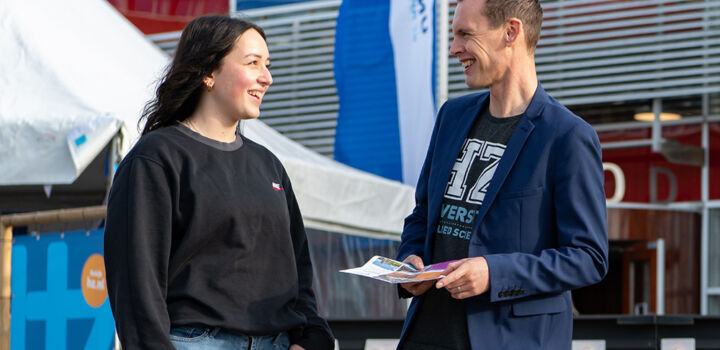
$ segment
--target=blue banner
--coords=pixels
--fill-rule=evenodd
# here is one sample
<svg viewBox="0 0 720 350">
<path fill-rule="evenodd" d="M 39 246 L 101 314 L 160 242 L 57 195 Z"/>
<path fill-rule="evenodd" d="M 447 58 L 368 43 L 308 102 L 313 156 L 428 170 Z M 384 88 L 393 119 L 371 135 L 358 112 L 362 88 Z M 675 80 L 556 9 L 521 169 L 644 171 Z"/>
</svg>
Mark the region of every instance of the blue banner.
<svg viewBox="0 0 720 350">
<path fill-rule="evenodd" d="M 312 0 L 237 0 L 235 3 L 235 11 L 238 11 L 257 8 L 274 6 L 292 4 L 306 2 Z"/>
<path fill-rule="evenodd" d="M 334 71 L 339 102 L 339 108 L 334 151 L 335 159 L 350 166 L 391 179 L 402 181 L 401 152 L 400 147 L 394 58 L 389 30 L 390 0 L 344 0 L 340 6 L 336 28 L 334 62 Z"/>
<path fill-rule="evenodd" d="M 412 185 L 416 183 L 427 149 L 435 117 L 434 77 L 435 67 L 435 39 L 434 0 L 344 0 L 340 7 L 336 26 L 334 70 L 339 101 L 339 109 L 335 140 L 335 159 L 356 168 Z"/>
<path fill-rule="evenodd" d="M 103 230 L 18 236 L 14 240 L 12 254 L 11 348 L 11 350 L 51 349 L 56 350 L 97 350 L 112 349 L 114 344 L 114 322 L 107 296 L 104 262 L 102 258 L 103 248 Z"/>
</svg>

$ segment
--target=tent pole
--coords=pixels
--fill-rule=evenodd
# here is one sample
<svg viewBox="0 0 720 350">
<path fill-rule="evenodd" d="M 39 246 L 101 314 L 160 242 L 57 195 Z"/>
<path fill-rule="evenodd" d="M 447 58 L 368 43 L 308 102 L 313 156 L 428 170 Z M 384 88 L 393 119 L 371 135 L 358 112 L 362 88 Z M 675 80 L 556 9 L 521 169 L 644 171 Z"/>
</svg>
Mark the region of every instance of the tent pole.
<svg viewBox="0 0 720 350">
<path fill-rule="evenodd" d="M 2 243 L 0 263 L 2 264 L 2 277 L 0 281 L 0 348 L 5 349 L 10 349 L 10 309 L 12 294 L 11 296 L 12 248 L 13 235 L 12 232 L 12 226 L 4 224 L 2 217 L 0 215 L 0 233 L 2 236 L 1 240 Z"/>
<path fill-rule="evenodd" d="M 106 178 L 106 193 L 105 200 L 107 200 L 116 171 L 116 167 L 120 160 L 119 150 L 121 139 L 121 134 L 119 133 L 112 138 L 110 145 L 109 157 L 108 164 L 108 174 Z"/>
<path fill-rule="evenodd" d="M 12 249 L 13 235 L 12 230 L 13 226 L 24 226 L 32 224 L 40 224 L 61 222 L 94 220 L 106 218 L 106 206 L 94 206 L 91 207 L 55 210 L 26 213 L 12 214 L 0 216 L 0 242 L 2 242 L 0 249 L 0 265 L 2 273 L 0 281 L 0 349 L 10 349 L 10 321 L 11 317 L 10 310 L 12 295 L 11 283 L 12 265 Z"/>
<path fill-rule="evenodd" d="M 448 100 L 448 96 L 449 72 L 448 58 L 449 50 L 449 33 L 450 29 L 449 22 L 449 0 L 439 0 L 437 3 L 437 18 L 436 42 L 438 46 L 436 49 L 437 64 L 436 79 L 436 98 L 435 113 L 437 113 L 442 105 Z"/>
</svg>

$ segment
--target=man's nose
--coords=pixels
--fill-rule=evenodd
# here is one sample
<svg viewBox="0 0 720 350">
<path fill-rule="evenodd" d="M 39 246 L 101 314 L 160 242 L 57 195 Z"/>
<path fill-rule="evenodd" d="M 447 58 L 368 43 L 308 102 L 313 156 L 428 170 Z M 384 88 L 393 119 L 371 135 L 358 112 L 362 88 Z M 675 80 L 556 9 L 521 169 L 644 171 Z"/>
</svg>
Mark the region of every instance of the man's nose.
<svg viewBox="0 0 720 350">
<path fill-rule="evenodd" d="M 460 53 L 462 52 L 462 46 L 454 37 L 453 39 L 450 48 L 450 52 L 451 54 L 456 56 Z"/>
</svg>

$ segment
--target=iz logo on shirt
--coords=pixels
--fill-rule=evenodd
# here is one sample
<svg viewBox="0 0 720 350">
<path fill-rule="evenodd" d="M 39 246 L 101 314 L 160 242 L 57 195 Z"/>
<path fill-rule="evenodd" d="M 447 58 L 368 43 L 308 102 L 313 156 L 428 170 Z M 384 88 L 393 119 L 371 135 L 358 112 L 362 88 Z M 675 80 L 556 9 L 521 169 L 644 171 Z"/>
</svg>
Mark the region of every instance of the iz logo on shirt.
<svg viewBox="0 0 720 350">
<path fill-rule="evenodd" d="M 487 189 L 506 147 L 502 144 L 484 141 L 476 139 L 466 139 L 463 150 L 453 166 L 445 195 L 446 198 L 457 200 L 463 200 L 468 192 L 466 202 L 480 205 L 484 199 Z M 478 161 L 487 163 L 474 184 L 468 184 L 473 179 L 468 179 L 472 166 Z M 471 186 L 469 190 L 466 189 Z"/>
</svg>

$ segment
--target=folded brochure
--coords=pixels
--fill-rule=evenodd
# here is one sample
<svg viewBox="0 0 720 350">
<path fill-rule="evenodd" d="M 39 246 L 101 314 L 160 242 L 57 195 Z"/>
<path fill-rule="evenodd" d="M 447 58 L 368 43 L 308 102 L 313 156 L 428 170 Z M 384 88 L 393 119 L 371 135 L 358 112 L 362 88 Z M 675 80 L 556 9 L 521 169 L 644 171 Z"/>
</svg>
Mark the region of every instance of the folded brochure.
<svg viewBox="0 0 720 350">
<path fill-rule="evenodd" d="M 340 272 L 364 276 L 391 283 L 407 283 L 441 279 L 446 276 L 442 273 L 452 261 L 448 261 L 426 266 L 423 270 L 419 270 L 408 264 L 388 258 L 380 256 L 374 256 L 366 263 L 360 267 L 350 269 L 340 270 Z"/>
</svg>

